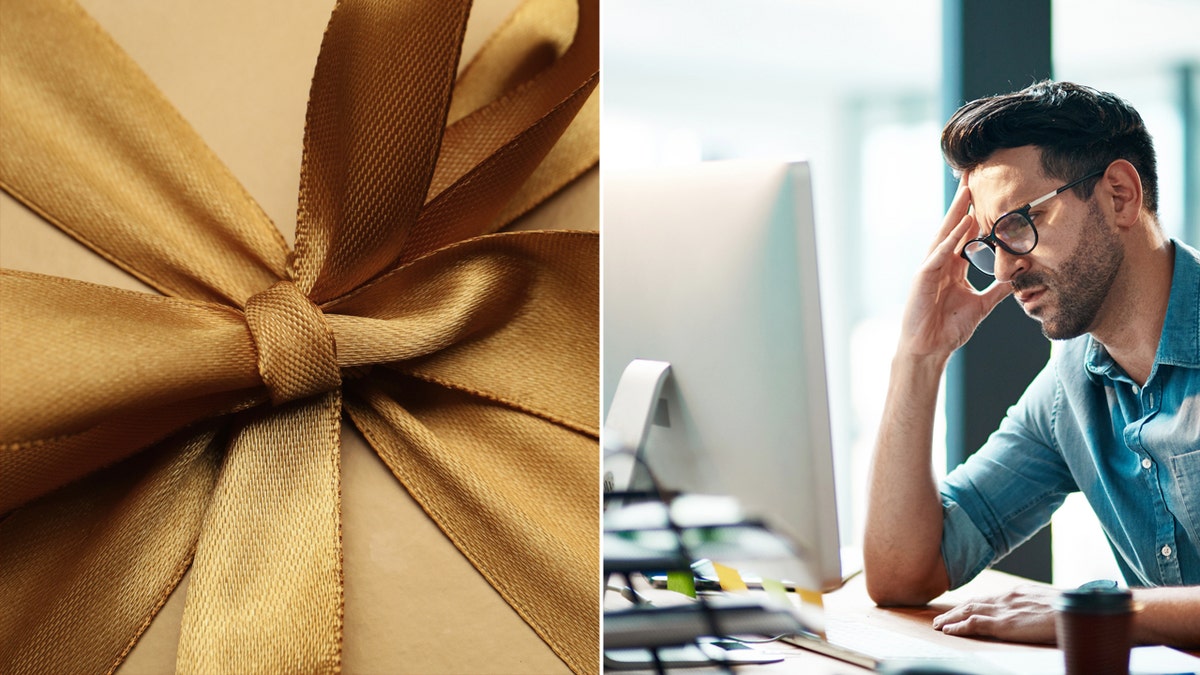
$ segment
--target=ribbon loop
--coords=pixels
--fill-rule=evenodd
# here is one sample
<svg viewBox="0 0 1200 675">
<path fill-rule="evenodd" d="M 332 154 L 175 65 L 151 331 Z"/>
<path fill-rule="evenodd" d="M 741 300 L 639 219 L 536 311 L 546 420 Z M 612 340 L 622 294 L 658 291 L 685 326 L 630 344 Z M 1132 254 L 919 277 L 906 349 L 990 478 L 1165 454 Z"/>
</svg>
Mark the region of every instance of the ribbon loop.
<svg viewBox="0 0 1200 675">
<path fill-rule="evenodd" d="M 276 405 L 337 389 L 341 381 L 336 358 L 336 347 L 333 333 L 322 312 L 291 281 L 280 281 L 268 289 L 253 296 L 247 301 L 245 315 L 258 355 L 258 370 L 270 393 L 271 400 Z"/>
</svg>

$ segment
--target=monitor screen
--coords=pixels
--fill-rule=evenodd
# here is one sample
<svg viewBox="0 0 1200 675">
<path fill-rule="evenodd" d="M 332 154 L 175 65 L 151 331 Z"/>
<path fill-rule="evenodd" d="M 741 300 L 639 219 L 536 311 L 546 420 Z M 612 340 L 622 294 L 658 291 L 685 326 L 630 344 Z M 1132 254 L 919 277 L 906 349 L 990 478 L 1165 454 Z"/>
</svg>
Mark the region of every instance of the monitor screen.
<svg viewBox="0 0 1200 675">
<path fill-rule="evenodd" d="M 619 380 L 628 365 L 637 358 L 670 363 L 669 374 L 654 402 L 641 457 L 663 487 L 683 492 L 734 496 L 748 515 L 757 517 L 795 542 L 809 571 L 824 591 L 842 584 L 809 165 L 803 162 L 725 161 L 664 169 L 605 172 L 603 199 L 603 407 L 608 416 Z M 614 434 L 609 415 L 603 435 Z M 614 439 L 604 438 L 606 450 Z"/>
</svg>

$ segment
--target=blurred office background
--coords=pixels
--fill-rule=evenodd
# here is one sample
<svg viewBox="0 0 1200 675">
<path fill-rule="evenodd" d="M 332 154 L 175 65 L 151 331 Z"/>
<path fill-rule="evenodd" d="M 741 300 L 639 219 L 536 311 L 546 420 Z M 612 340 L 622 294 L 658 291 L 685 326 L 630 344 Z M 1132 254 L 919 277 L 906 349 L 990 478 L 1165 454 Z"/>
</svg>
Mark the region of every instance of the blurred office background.
<svg viewBox="0 0 1200 675">
<path fill-rule="evenodd" d="M 1041 52 L 1052 70 L 1036 72 L 1118 93 L 1141 112 L 1155 138 L 1158 153 L 1161 222 L 1169 234 L 1200 246 L 1200 112 L 1200 43 L 1193 32 L 1200 23 L 1200 0 L 1027 0 L 999 3 L 986 0 L 603 0 L 603 168 L 676 165 L 714 159 L 746 157 L 808 158 L 813 166 L 830 387 L 843 540 L 861 540 L 867 468 L 908 283 L 944 214 L 948 174 L 937 147 L 943 121 L 961 103 L 963 67 L 990 69 Z M 1060 512 L 1039 560 L 1053 551 L 1053 581 L 1062 585 L 1119 575 L 1087 505 L 1076 496 Z M 970 403 L 998 390 L 978 375 L 956 379 L 939 420 L 935 464 L 947 457 L 946 434 L 961 440 L 965 416 L 975 412 Z M 1035 344 L 1033 355 L 1017 354 L 1031 374 L 1039 370 L 1049 349 Z M 951 442 L 951 463 L 974 448 Z M 1019 89 L 1032 81 L 1017 76 L 1006 90 Z M 1046 573 L 1025 573 L 1048 580 L 1050 560 L 1041 560 Z M 1020 392 L 1025 380 L 998 389 Z M 982 53 L 988 63 L 963 66 Z M 1003 342 L 1008 326 L 994 327 Z M 1009 13 L 997 23 L 994 11 Z M 1021 311 L 1008 299 L 1010 314 Z"/>
</svg>

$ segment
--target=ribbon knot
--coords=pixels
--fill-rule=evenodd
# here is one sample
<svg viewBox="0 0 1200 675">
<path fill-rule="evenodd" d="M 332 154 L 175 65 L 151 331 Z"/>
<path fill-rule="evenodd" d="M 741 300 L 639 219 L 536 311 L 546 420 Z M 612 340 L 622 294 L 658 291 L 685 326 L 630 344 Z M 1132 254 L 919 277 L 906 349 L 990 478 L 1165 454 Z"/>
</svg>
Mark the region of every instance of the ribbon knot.
<svg viewBox="0 0 1200 675">
<path fill-rule="evenodd" d="M 261 376 L 269 391 L 272 402 L 277 405 L 336 389 L 341 382 L 333 333 L 322 311 L 290 281 L 280 281 L 268 289 L 250 297 L 246 303 L 245 316 L 258 356 L 257 365 Z"/>
</svg>

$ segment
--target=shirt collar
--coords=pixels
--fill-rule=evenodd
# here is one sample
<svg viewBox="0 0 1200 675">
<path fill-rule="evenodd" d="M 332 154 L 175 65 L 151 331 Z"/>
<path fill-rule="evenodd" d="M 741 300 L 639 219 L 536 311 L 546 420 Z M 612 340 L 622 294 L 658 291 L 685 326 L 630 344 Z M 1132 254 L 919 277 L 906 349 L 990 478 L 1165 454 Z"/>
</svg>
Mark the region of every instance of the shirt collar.
<svg viewBox="0 0 1200 675">
<path fill-rule="evenodd" d="M 1200 252 L 1172 238 L 1175 252 L 1175 261 L 1171 292 L 1163 330 L 1156 356 L 1157 363 L 1187 367 L 1200 367 Z"/>
<path fill-rule="evenodd" d="M 1157 365 L 1161 364 L 1185 367 L 1200 367 L 1200 252 L 1177 240 L 1171 239 L 1174 249 L 1174 269 L 1167 311 L 1155 361 Z M 1102 344 L 1087 334 L 1087 344 L 1084 361 L 1086 370 L 1093 379 L 1100 377 L 1112 378 L 1122 372 Z"/>
<path fill-rule="evenodd" d="M 1089 378 L 1095 383 L 1101 384 L 1103 378 L 1114 379 L 1120 376 L 1122 372 L 1101 343 L 1097 341 L 1090 334 L 1082 337 L 1086 342 L 1084 365 Z"/>
</svg>

